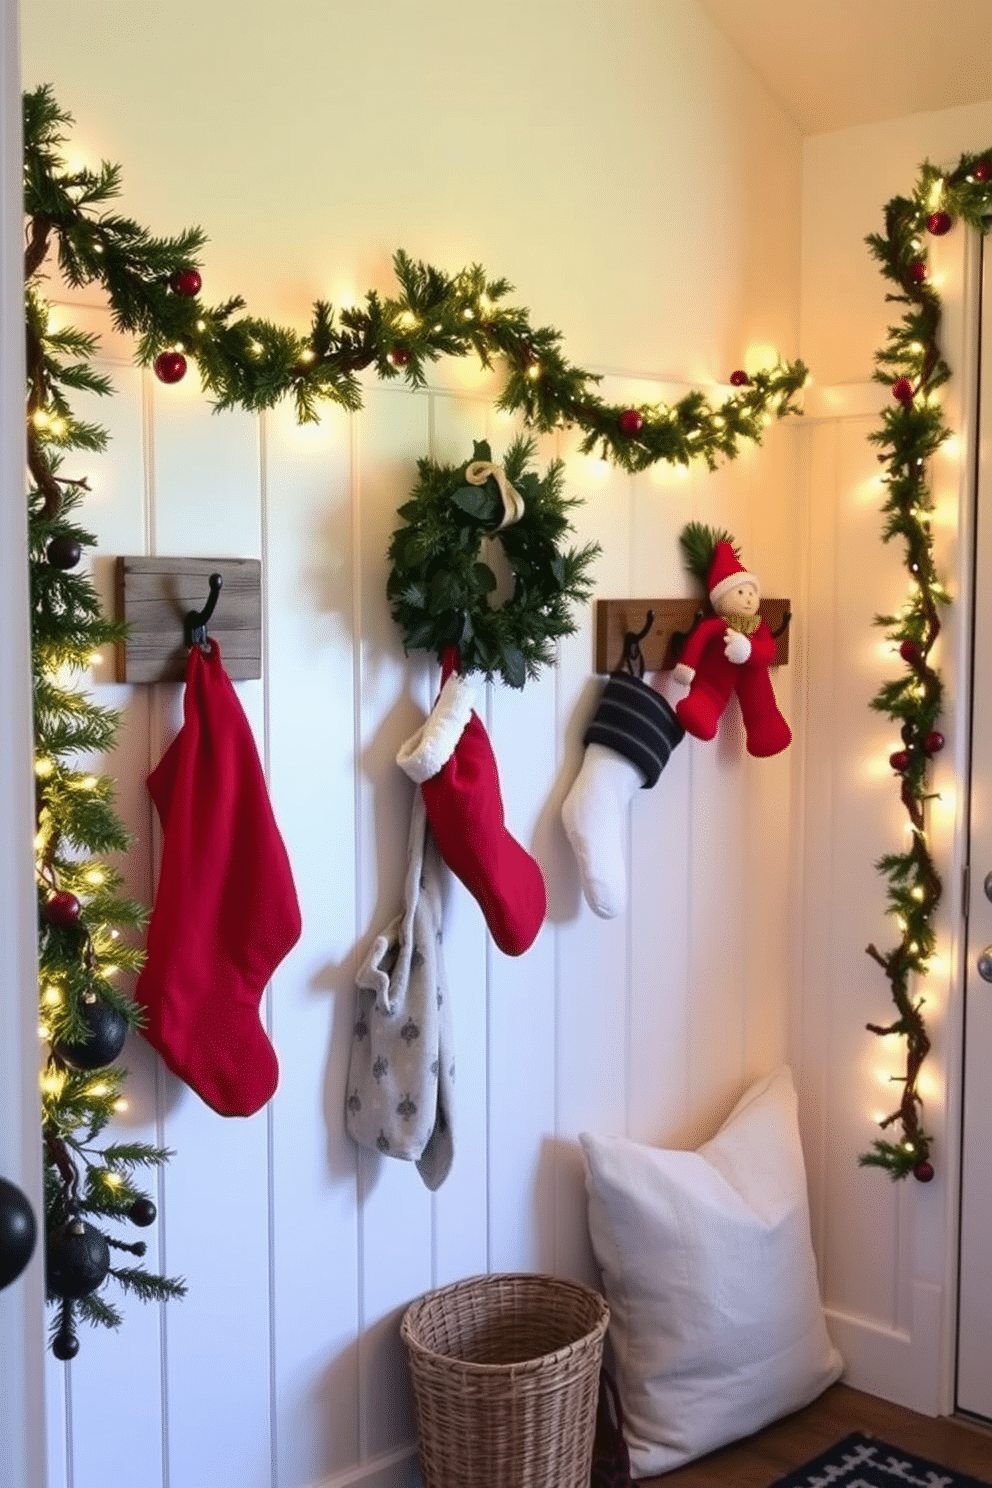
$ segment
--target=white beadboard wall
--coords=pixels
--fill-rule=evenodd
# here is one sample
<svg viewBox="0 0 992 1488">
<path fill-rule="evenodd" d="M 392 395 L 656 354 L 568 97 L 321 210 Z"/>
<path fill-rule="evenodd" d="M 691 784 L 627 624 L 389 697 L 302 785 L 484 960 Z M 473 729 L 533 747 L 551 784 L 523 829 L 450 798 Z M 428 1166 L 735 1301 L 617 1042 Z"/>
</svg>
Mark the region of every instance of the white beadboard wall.
<svg viewBox="0 0 992 1488">
<path fill-rule="evenodd" d="M 169 1074 L 140 1039 L 130 1044 L 127 1129 L 176 1150 L 159 1184 L 150 1262 L 187 1277 L 189 1298 L 164 1309 L 132 1305 L 119 1335 L 88 1332 L 71 1367 L 49 1362 L 50 1487 L 96 1488 L 106 1459 L 100 1402 L 115 1399 L 115 1452 L 124 1455 L 133 1488 L 202 1488 L 227 1480 L 265 1488 L 407 1483 L 414 1422 L 397 1326 L 403 1306 L 426 1289 L 483 1270 L 540 1269 L 597 1281 L 587 1237 L 578 1132 L 587 1128 L 684 1145 L 705 1137 L 749 1079 L 785 1058 L 792 948 L 788 911 L 793 753 L 765 763 L 748 760 L 735 714 L 714 746 L 681 745 L 655 789 L 635 799 L 629 826 L 631 901 L 628 917 L 604 924 L 586 910 L 557 812 L 582 756 L 580 737 L 600 684 L 591 677 L 592 608 L 560 649 L 559 666 L 520 694 L 490 686 L 482 708 L 499 762 L 508 823 L 543 865 L 549 888 L 549 919 L 531 951 L 512 961 L 492 947 L 476 904 L 455 881 L 448 891 L 444 951 L 454 1010 L 457 1067 L 456 1166 L 433 1198 L 410 1166 L 355 1149 L 342 1127 L 357 958 L 399 905 L 411 789 L 393 758 L 428 706 L 435 680 L 423 660 L 405 658 L 384 602 L 385 548 L 420 450 L 454 462 L 483 434 L 500 450 L 515 428 L 486 395 L 437 387 L 421 394 L 368 384 L 362 414 L 330 413 L 318 429 L 299 429 L 286 408 L 261 418 L 212 416 L 192 380 L 169 390 L 123 363 L 110 363 L 119 395 L 102 409 L 113 437 L 87 509 L 100 546 L 95 572 L 109 601 L 113 553 L 258 555 L 265 581 L 265 677 L 237 687 L 255 730 L 302 897 L 304 937 L 276 974 L 264 1009 L 282 1067 L 279 1090 L 268 1109 L 248 1121 L 223 1121 Z M 686 591 L 672 537 L 685 520 L 705 517 L 737 532 L 760 572 L 787 571 L 784 537 L 759 532 L 769 492 L 792 488 L 796 433 L 781 427 L 726 473 L 624 475 L 563 445 L 580 539 L 600 539 L 599 593 Z M 151 901 L 158 844 L 143 781 L 178 727 L 181 687 L 134 688 L 107 683 L 108 656 L 93 676 L 99 694 L 123 709 L 124 729 L 114 761 L 122 812 L 138 837 L 124 864 L 131 892 Z M 794 715 L 796 665 L 776 674 L 782 706 Z M 677 397 L 678 386 L 641 384 L 642 396 Z M 607 397 L 630 397 L 634 385 L 608 379 Z M 761 894 L 740 894 L 741 863 Z M 75 322 L 100 323 L 75 306 Z"/>
</svg>

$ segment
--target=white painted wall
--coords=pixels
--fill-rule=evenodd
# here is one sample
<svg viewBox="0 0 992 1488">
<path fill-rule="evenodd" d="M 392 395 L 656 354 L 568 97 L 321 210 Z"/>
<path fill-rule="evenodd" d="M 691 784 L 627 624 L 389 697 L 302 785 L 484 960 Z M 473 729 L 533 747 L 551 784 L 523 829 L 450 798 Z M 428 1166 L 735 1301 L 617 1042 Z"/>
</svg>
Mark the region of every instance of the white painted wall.
<svg viewBox="0 0 992 1488">
<path fill-rule="evenodd" d="M 585 909 L 558 816 L 593 702 L 591 608 L 553 671 L 519 696 L 493 687 L 484 701 L 512 829 L 538 855 L 549 884 L 549 921 L 529 954 L 510 962 L 488 942 L 474 901 L 452 886 L 444 947 L 454 1003 L 459 1079 L 456 1168 L 433 1199 L 411 1168 L 355 1152 L 342 1118 L 356 959 L 397 907 L 410 795 L 392 757 L 429 702 L 433 682 L 422 659 L 405 660 L 384 601 L 385 545 L 421 454 L 459 461 L 484 432 L 499 450 L 513 429 L 492 412 L 492 384 L 462 364 L 442 368 L 425 395 L 369 385 L 360 416 L 329 412 L 318 431 L 299 431 L 286 408 L 262 419 L 211 416 L 191 379 L 169 390 L 120 363 L 116 398 L 99 411 L 114 436 L 110 454 L 91 474 L 101 584 L 117 552 L 259 555 L 265 584 L 265 677 L 239 689 L 255 728 L 301 892 L 305 936 L 275 977 L 268 1013 L 283 1072 L 274 1103 L 250 1122 L 224 1123 L 174 1080 L 140 1043 L 128 1050 L 132 1128 L 176 1148 L 160 1189 L 154 1260 L 189 1279 L 190 1297 L 162 1313 L 134 1306 L 119 1336 L 88 1335 L 72 1367 L 50 1366 L 51 1487 L 97 1488 L 110 1450 L 133 1488 L 402 1483 L 413 1423 L 396 1327 L 404 1304 L 428 1287 L 483 1269 L 542 1268 L 592 1278 L 576 1132 L 588 1128 L 681 1143 L 704 1138 L 748 1080 L 785 1056 L 792 981 L 799 751 L 760 764 L 747 759 L 733 718 L 714 747 L 686 743 L 631 816 L 632 907 L 627 919 L 603 924 Z M 81 148 L 123 163 L 127 209 L 162 232 L 199 220 L 211 235 L 203 276 L 209 297 L 245 292 L 253 310 L 304 325 L 312 298 L 390 286 L 389 255 L 397 245 L 450 269 L 475 259 L 513 280 L 536 322 L 560 326 L 571 358 L 609 373 L 607 397 L 675 396 L 694 379 L 713 384 L 768 345 L 794 355 L 798 332 L 800 144 L 795 130 L 690 0 L 468 5 L 451 0 L 292 5 L 204 3 L 192 17 L 115 0 L 91 7 L 41 0 L 23 17 L 26 85 L 48 80 L 78 119 Z M 795 432 L 772 429 L 763 448 L 718 474 L 626 476 L 575 455 L 570 437 L 542 446 L 565 454 L 580 536 L 602 541 L 598 594 L 687 592 L 676 535 L 689 516 L 731 527 L 769 590 L 796 595 L 800 533 Z M 157 846 L 142 782 L 175 730 L 180 691 L 114 688 L 103 665 L 93 681 L 125 710 L 123 743 L 111 765 L 139 844 L 126 863 L 132 889 L 151 895 Z M 777 676 L 780 699 L 800 734 L 801 661 Z"/>
<path fill-rule="evenodd" d="M 946 680 L 945 748 L 937 764 L 930 832 L 946 888 L 939 920 L 939 958 L 923 990 L 934 1047 L 922 1083 L 926 1123 L 936 1138 L 936 1178 L 930 1185 L 890 1184 L 881 1172 L 857 1169 L 856 1160 L 877 1134 L 875 1119 L 898 1105 L 886 1078 L 900 1067 L 901 1046 L 863 1031 L 866 1021 L 890 1022 L 889 986 L 863 950 L 869 942 L 891 945 L 883 882 L 872 867 L 877 857 L 900 846 L 905 820 L 887 758 L 898 742 L 888 720 L 867 710 L 870 699 L 892 667 L 872 615 L 899 607 L 906 586 L 900 546 L 882 546 L 877 451 L 866 442 L 888 393 L 870 381 L 874 354 L 900 307 L 885 304 L 886 286 L 864 244 L 864 234 L 881 229 L 884 203 L 911 189 L 923 159 L 954 165 L 963 151 L 984 149 L 992 138 L 992 103 L 813 137 L 804 142 L 802 352 L 817 376 L 800 437 L 809 528 L 803 543 L 809 600 L 804 785 L 804 955 L 795 1036 L 812 1203 L 827 1309 L 852 1383 L 932 1413 L 951 1409 L 961 1042 L 960 924 L 967 744 L 967 676 L 971 478 L 965 454 L 972 431 L 976 336 L 975 245 L 960 229 L 930 245 L 946 308 L 942 348 L 956 375 L 944 395 L 948 421 L 961 434 L 933 463 L 935 550 L 955 603 L 946 615 L 938 658 Z"/>
</svg>

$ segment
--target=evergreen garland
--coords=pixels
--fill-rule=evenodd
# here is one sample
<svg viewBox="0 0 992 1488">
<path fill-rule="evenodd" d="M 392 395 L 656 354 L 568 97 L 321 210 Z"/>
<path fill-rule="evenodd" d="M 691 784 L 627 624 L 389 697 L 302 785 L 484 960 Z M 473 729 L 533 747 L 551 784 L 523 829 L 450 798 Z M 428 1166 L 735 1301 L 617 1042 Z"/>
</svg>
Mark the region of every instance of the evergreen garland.
<svg viewBox="0 0 992 1488">
<path fill-rule="evenodd" d="M 941 300 L 928 278 L 927 237 L 945 235 L 957 219 L 985 233 L 992 204 L 992 149 L 964 156 L 950 173 L 924 162 L 911 197 L 896 196 L 885 206 L 885 233 L 869 235 L 867 242 L 885 277 L 898 287 L 887 299 L 906 306 L 900 323 L 889 328 L 885 346 L 876 353 L 875 379 L 890 387 L 894 400 L 870 438 L 880 447 L 886 487 L 884 541 L 901 538 L 910 582 L 910 597 L 897 614 L 875 616 L 904 663 L 902 675 L 883 684 L 870 705 L 899 725 L 901 745 L 890 757 L 909 822 L 911 843 L 907 850 L 884 855 L 876 865 L 887 884 L 887 912 L 896 919 L 900 940 L 885 953 L 872 944 L 866 950 L 887 976 L 897 1015 L 891 1023 L 866 1025 L 880 1037 L 899 1036 L 907 1041 L 900 1104 L 879 1123 L 883 1131 L 897 1125 L 900 1139 L 878 1138 L 860 1160 L 861 1165 L 883 1167 L 894 1180 L 912 1174 L 925 1183 L 933 1177 L 932 1138 L 921 1123 L 920 1070 L 931 1046 L 923 1014 L 924 999 L 915 989 L 935 948 L 934 917 L 943 889 L 929 846 L 926 820 L 931 760 L 945 743 L 937 728 L 943 704 L 943 680 L 930 658 L 941 627 L 940 610 L 949 600 L 935 568 L 930 516 L 934 507 L 927 480 L 927 462 L 950 433 L 935 392 L 952 376 L 939 348 Z"/>
<path fill-rule="evenodd" d="M 570 608 L 592 592 L 588 570 L 600 547 L 595 543 L 562 551 L 560 544 L 570 528 L 567 513 L 578 502 L 563 497 L 564 465 L 554 460 L 543 478 L 529 468 L 535 449 L 533 440 L 519 438 L 507 450 L 503 468 L 507 480 L 524 500 L 523 516 L 500 532 L 494 531 L 504 516 L 502 497 L 492 474 L 480 485 L 466 484 L 466 471 L 472 462 L 493 462 L 489 444 L 476 441 L 472 461 L 453 468 L 425 459 L 418 460 L 418 481 L 409 500 L 398 510 L 406 525 L 392 533 L 388 553 L 391 565 L 386 594 L 407 648 L 428 650 L 439 657 L 447 647 L 457 646 L 462 673 L 499 674 L 509 686 L 519 688 L 554 659 L 555 641 L 576 631 Z M 491 606 L 489 597 L 497 589 L 498 579 L 479 549 L 487 533 L 500 543 L 514 577 L 513 593 L 502 606 Z"/>
<path fill-rule="evenodd" d="M 444 356 L 476 356 L 485 368 L 501 360 L 507 377 L 497 406 L 520 414 L 538 432 L 574 425 L 583 431 L 582 451 L 595 450 L 626 470 L 638 472 L 660 461 L 686 465 L 699 458 L 710 468 L 737 455 L 742 440 L 760 441 L 766 424 L 799 410 L 797 397 L 808 375 L 802 362 L 780 363 L 772 370 L 731 374 L 737 389 L 715 408 L 701 391 L 693 391 L 673 405 L 647 404 L 632 408 L 609 405 L 593 390 L 600 378 L 571 365 L 561 351 L 561 334 L 552 327 L 531 327 L 527 310 L 506 302 L 513 288 L 504 278 L 491 279 L 479 264 L 449 275 L 398 250 L 392 259 L 400 293 L 390 297 L 369 290 L 361 306 L 336 309 L 326 301 L 315 301 L 307 334 L 241 312 L 245 301 L 235 297 L 217 306 L 207 306 L 176 276 L 197 270 L 204 237 L 199 228 L 158 240 L 133 221 L 101 209 L 120 192 L 120 168 L 104 163 L 98 171 L 67 171 L 61 155 L 62 129 L 72 118 L 59 110 L 49 89 L 43 86 L 25 97 L 25 203 L 31 223 L 27 263 L 56 235 L 61 275 L 75 288 L 98 281 L 106 290 L 117 329 L 138 336 L 137 359 L 143 364 L 179 354 L 178 376 L 191 356 L 217 409 L 263 410 L 290 395 L 301 422 L 316 421 L 323 401 L 358 410 L 362 404 L 358 372 L 371 367 L 382 380 L 403 376 L 412 388 L 426 385 L 426 366 Z"/>
</svg>

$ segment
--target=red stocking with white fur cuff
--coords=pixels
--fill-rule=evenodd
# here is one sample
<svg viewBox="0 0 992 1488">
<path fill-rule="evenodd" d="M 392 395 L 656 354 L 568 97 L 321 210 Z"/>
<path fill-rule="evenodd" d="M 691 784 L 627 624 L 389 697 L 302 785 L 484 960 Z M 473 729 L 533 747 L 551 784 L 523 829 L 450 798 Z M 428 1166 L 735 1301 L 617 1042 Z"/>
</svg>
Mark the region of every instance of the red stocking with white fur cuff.
<svg viewBox="0 0 992 1488">
<path fill-rule="evenodd" d="M 507 831 L 495 757 L 486 731 L 472 707 L 473 691 L 467 679 L 453 672 L 444 682 L 433 711 L 423 725 L 400 749 L 396 763 L 421 787 L 430 828 L 442 858 L 478 901 L 496 945 L 507 955 L 518 955 L 529 949 L 540 930 L 546 911 L 546 890 L 540 866 Z"/>
</svg>

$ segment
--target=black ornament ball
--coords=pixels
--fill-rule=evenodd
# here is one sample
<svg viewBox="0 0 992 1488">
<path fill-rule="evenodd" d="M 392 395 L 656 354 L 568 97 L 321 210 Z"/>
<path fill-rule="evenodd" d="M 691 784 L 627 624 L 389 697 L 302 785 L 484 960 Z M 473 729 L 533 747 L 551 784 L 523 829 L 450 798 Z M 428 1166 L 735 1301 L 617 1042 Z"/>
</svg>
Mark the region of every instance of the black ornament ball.
<svg viewBox="0 0 992 1488">
<path fill-rule="evenodd" d="M 67 1362 L 74 1358 L 79 1351 L 79 1342 L 74 1333 L 66 1329 L 59 1332 L 54 1339 L 51 1346 L 54 1357 L 63 1362 Z"/>
<path fill-rule="evenodd" d="M 77 1069 L 96 1070 L 112 1063 L 120 1053 L 124 1045 L 128 1024 L 124 1016 L 115 1008 L 100 998 L 94 997 L 92 1001 L 83 1001 L 81 1009 L 82 1018 L 89 1032 L 89 1038 L 84 1041 L 56 1044 L 53 1049 L 57 1056 Z"/>
<path fill-rule="evenodd" d="M 73 1300 L 89 1295 L 102 1284 L 110 1268 L 110 1252 L 107 1240 L 102 1233 L 93 1226 L 79 1218 L 73 1218 L 47 1238 L 46 1272 L 48 1291 L 55 1296 Z"/>
<path fill-rule="evenodd" d="M 82 547 L 77 539 L 68 534 L 61 534 L 51 539 L 46 548 L 46 557 L 50 566 L 62 570 L 68 570 L 74 568 L 78 563 L 82 553 Z"/>
<path fill-rule="evenodd" d="M 146 1196 L 139 1196 L 134 1201 L 126 1213 L 134 1224 L 140 1227 L 146 1227 L 152 1224 L 158 1215 L 155 1204 Z"/>
<path fill-rule="evenodd" d="M 23 1272 L 31 1257 L 37 1239 L 37 1227 L 33 1211 L 27 1198 L 19 1187 L 7 1180 L 0 1177 L 0 1291 L 11 1283 Z"/>
</svg>

